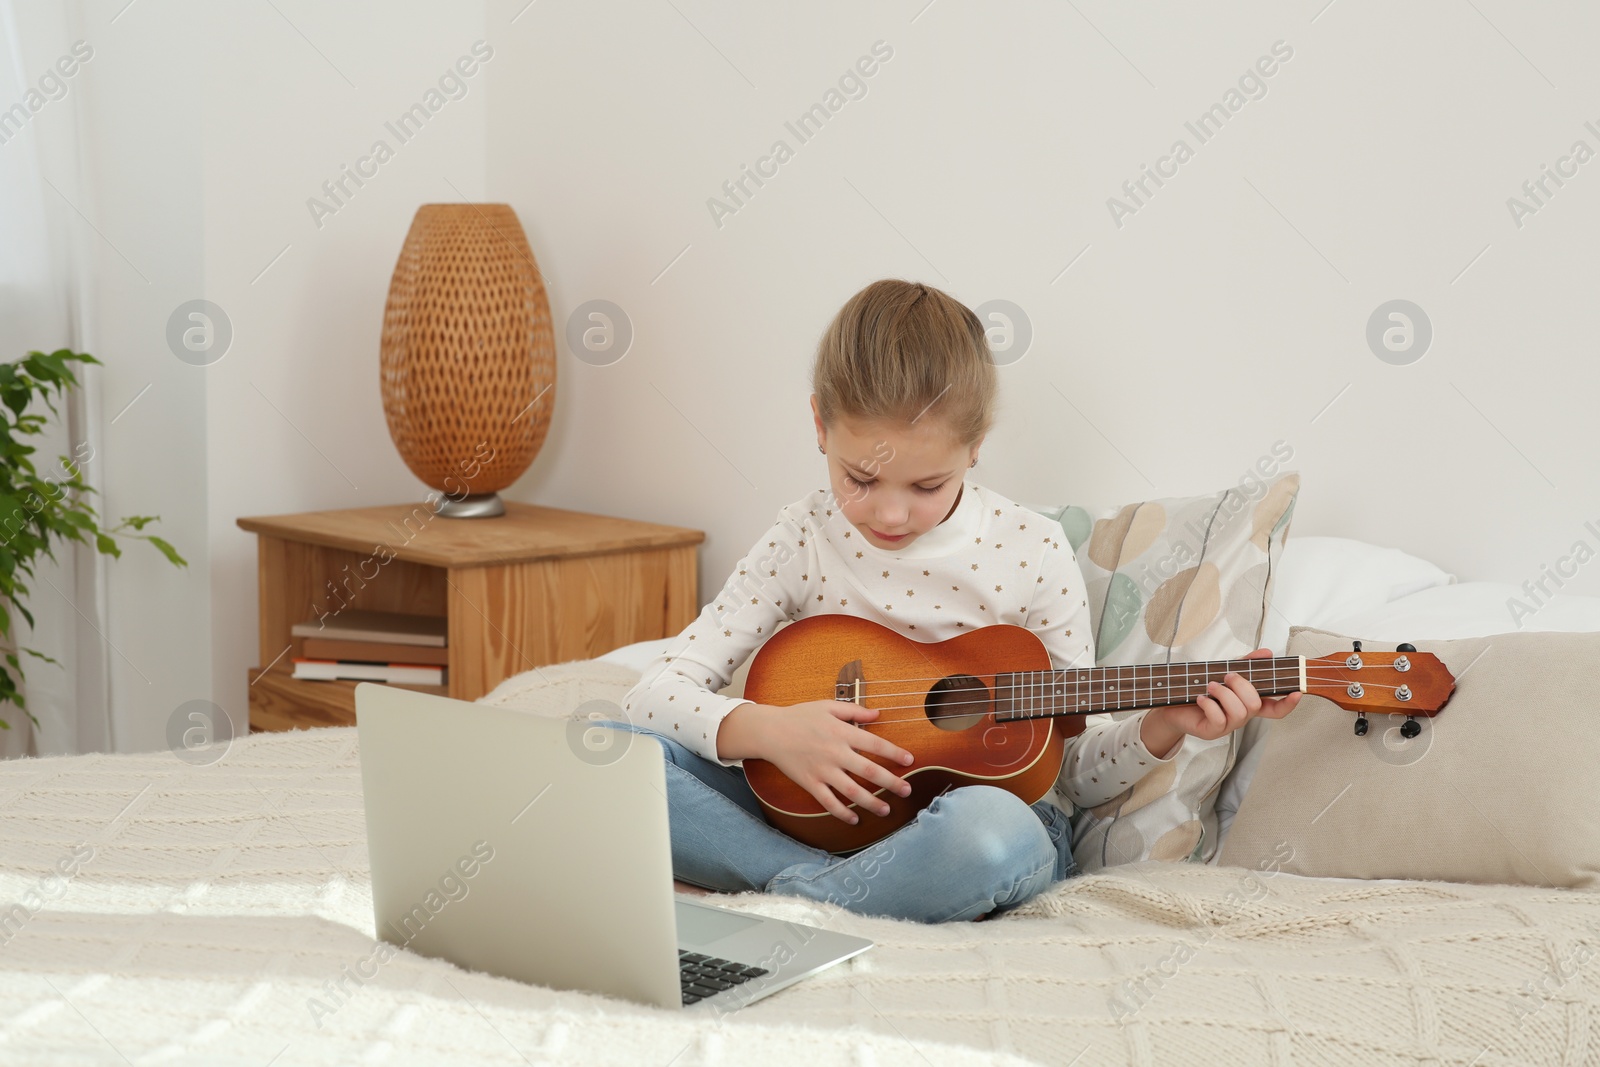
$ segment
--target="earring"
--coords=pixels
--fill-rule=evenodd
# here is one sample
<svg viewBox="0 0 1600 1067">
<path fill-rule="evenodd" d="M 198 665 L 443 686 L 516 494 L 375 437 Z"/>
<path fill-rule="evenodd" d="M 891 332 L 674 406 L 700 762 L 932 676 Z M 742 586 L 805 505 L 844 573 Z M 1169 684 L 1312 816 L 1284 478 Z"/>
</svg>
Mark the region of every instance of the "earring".
<svg viewBox="0 0 1600 1067">
<path fill-rule="evenodd" d="M 819 453 L 826 454 L 826 450 L 823 446 L 819 445 L 818 447 Z"/>
<path fill-rule="evenodd" d="M 969 464 L 969 469 L 976 466 L 977 459 L 975 456 Z"/>
</svg>

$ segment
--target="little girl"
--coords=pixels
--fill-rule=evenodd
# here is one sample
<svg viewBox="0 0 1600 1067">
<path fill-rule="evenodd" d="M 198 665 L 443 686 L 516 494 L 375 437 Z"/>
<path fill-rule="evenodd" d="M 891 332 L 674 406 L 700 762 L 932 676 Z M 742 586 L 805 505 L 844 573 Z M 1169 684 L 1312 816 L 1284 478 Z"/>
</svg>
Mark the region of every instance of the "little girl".
<svg viewBox="0 0 1600 1067">
<path fill-rule="evenodd" d="M 664 750 L 674 877 L 719 892 L 763 890 L 836 903 L 861 913 L 932 922 L 974 919 L 1014 908 L 1075 871 L 1068 815 L 1047 798 L 1031 806 L 1001 788 L 974 784 L 940 794 L 907 825 L 868 848 L 841 856 L 807 846 L 767 824 L 737 760 L 767 759 L 840 820 L 881 817 L 889 807 L 846 773 L 905 796 L 911 785 L 866 754 L 914 770 L 913 754 L 856 725 L 877 718 L 872 708 L 825 699 L 779 708 L 717 694 L 737 668 L 783 621 L 834 613 L 865 617 L 916 641 L 937 642 L 985 625 L 1009 622 L 1037 633 L 1057 669 L 1093 666 L 1090 613 L 1076 557 L 1050 520 L 966 479 L 992 421 L 998 383 L 981 324 L 971 310 L 937 289 L 894 279 L 871 283 L 842 307 L 820 343 L 813 372 L 812 414 L 831 484 L 786 507 L 736 567 L 722 591 L 647 670 L 623 702 L 629 723 L 612 725 L 658 737 Z M 1231 673 L 1196 704 L 1156 709 L 1118 721 L 1096 723 L 1068 742 L 1058 787 L 1081 808 L 1103 803 L 1170 758 L 1186 733 L 1212 740 L 1240 727 L 1254 714 L 1282 717 L 1300 694 L 1264 702 L 1246 679 Z"/>
</svg>

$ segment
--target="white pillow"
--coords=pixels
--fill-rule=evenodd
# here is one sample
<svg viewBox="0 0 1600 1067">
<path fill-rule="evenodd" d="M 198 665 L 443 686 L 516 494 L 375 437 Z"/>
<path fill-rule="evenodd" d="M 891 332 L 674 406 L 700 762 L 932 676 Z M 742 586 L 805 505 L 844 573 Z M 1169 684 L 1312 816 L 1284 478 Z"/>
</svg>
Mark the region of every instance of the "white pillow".
<svg viewBox="0 0 1600 1067">
<path fill-rule="evenodd" d="M 620 647 L 595 658 L 638 671 L 642 673 L 649 664 L 672 644 L 676 637 L 644 641 Z"/>
<path fill-rule="evenodd" d="M 1335 623 L 1419 591 L 1455 583 L 1456 577 L 1430 562 L 1396 549 L 1347 538 L 1306 536 L 1288 538 L 1282 551 L 1262 643 L 1281 654 L 1287 645 L 1289 626 L 1298 625 L 1349 632 L 1369 632 L 1339 629 Z"/>
<path fill-rule="evenodd" d="M 1423 590 L 1389 604 L 1346 616 L 1323 628 L 1336 632 L 1368 634 L 1376 639 L 1403 641 L 1457 639 L 1524 631 L 1586 632 L 1600 630 L 1600 597 L 1570 595 L 1530 596 L 1526 590 L 1508 583 L 1470 582 Z"/>
</svg>

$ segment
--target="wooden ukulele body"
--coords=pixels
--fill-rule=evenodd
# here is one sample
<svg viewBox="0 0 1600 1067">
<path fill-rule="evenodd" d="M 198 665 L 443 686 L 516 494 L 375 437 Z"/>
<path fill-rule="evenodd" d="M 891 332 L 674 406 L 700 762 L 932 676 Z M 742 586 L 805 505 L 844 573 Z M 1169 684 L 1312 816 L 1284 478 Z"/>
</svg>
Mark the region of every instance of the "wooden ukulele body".
<svg viewBox="0 0 1600 1067">
<path fill-rule="evenodd" d="M 860 725 L 915 755 L 908 768 L 865 753 L 909 782 L 913 792 L 905 798 L 856 777 L 856 781 L 890 805 L 885 817 L 852 805 L 860 820 L 853 826 L 833 816 L 808 792 L 763 759 L 744 760 L 744 772 L 770 824 L 802 842 L 835 853 L 867 847 L 910 822 L 939 792 L 965 785 L 987 784 L 1008 790 L 1030 805 L 1043 798 L 1056 782 L 1067 738 L 1083 730 L 1081 715 L 996 720 L 1010 711 L 1018 696 L 1006 673 L 1051 670 L 1049 655 L 1038 636 L 1019 626 L 992 625 L 937 643 L 915 642 L 871 621 L 841 614 L 801 619 L 778 631 L 759 651 L 749 670 L 745 698 L 766 705 L 787 706 L 814 700 L 841 699 L 879 710 L 878 720 Z"/>
</svg>

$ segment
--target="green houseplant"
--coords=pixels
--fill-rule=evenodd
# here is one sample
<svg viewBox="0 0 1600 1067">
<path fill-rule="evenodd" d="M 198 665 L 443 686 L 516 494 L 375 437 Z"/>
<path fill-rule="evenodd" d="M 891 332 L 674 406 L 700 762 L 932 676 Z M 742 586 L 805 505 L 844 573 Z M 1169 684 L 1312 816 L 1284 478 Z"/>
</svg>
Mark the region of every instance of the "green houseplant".
<svg viewBox="0 0 1600 1067">
<path fill-rule="evenodd" d="M 23 578 L 33 579 L 33 562 L 40 553 L 55 561 L 52 541 L 74 540 L 85 544 L 92 535 L 98 553 L 121 557 L 115 534 L 147 540 L 176 566 L 188 566 L 174 548 L 160 537 L 139 532 L 160 516 L 128 516 L 117 526 L 102 530 L 97 513 L 85 497 L 96 490 L 84 483 L 77 459 L 60 456 L 63 478 L 41 478 L 30 457 L 37 451 L 21 439 L 42 433 L 47 417 L 27 411 L 36 397 L 42 399 L 53 415 L 59 416 L 51 394 L 58 398 L 79 385 L 69 363 L 103 364 L 91 355 L 62 349 L 48 354 L 32 350 L 25 358 L 0 365 L 0 639 L 12 644 L 13 608 L 33 626 L 35 620 L 23 602 L 30 591 Z M 26 708 L 19 684 L 25 677 L 16 651 L 8 650 L 0 667 L 0 703 L 14 703 L 38 726 L 38 719 Z M 59 666 L 59 661 L 36 650 L 24 647 L 21 651 Z M 10 729 L 10 723 L 0 718 L 0 727 Z"/>
</svg>

